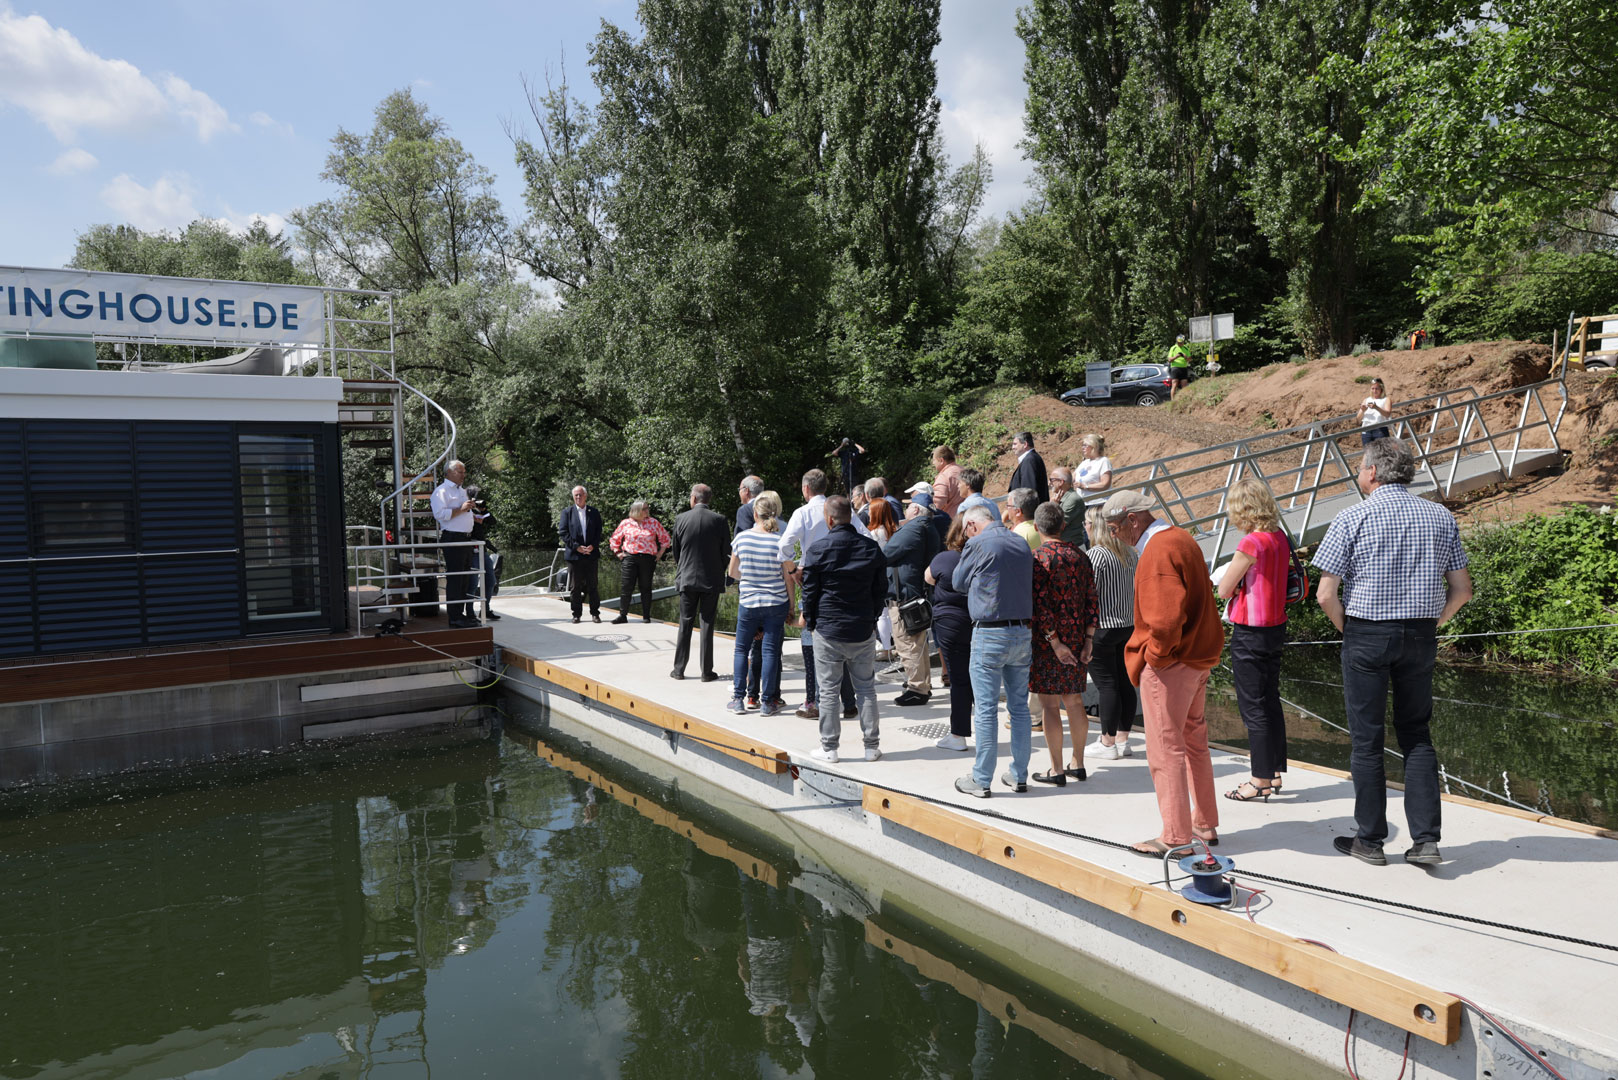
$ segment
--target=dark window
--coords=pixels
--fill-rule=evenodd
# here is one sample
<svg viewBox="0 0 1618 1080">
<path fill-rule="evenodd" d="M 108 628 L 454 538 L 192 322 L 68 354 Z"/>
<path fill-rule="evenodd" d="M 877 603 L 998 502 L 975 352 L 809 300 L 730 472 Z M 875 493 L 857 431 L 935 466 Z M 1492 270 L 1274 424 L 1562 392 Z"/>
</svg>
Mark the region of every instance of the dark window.
<svg viewBox="0 0 1618 1080">
<path fill-rule="evenodd" d="M 318 483 L 318 443 L 314 435 L 241 435 L 239 439 L 247 618 L 260 631 L 319 618 L 325 607 L 324 531 L 322 527 L 323 496 Z"/>
<path fill-rule="evenodd" d="M 114 548 L 127 548 L 133 545 L 131 503 L 126 499 L 107 498 L 93 499 L 43 500 L 35 504 L 35 529 L 36 549 L 42 554 L 62 554 Z"/>
</svg>

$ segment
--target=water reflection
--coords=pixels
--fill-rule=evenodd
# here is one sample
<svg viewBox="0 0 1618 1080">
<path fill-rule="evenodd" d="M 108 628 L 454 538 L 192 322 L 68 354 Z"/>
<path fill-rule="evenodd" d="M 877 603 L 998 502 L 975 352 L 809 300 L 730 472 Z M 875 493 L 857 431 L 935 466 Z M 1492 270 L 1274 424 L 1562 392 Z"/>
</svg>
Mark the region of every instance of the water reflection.
<svg viewBox="0 0 1618 1080">
<path fill-rule="evenodd" d="M 1618 823 L 1618 700 L 1609 681 L 1557 679 L 1543 674 L 1442 666 L 1435 670 L 1433 736 L 1439 759 L 1449 776 L 1469 781 L 1544 813 L 1612 828 Z M 1282 696 L 1339 725 L 1347 724 L 1336 648 L 1290 649 L 1283 662 Z M 1288 715 L 1289 749 L 1297 760 L 1348 769 L 1349 736 L 1319 722 Z M 1231 699 L 1210 712 L 1211 731 L 1218 740 L 1245 747 L 1246 736 Z M 1402 781 L 1401 764 L 1389 757 L 1389 780 Z M 1456 795 L 1483 797 L 1452 781 L 1449 788 Z M 1220 670 L 1214 682 L 1228 684 L 1228 673 Z"/>
<path fill-rule="evenodd" d="M 1147 1045 L 1027 985 L 897 916 L 882 915 L 850 885 L 805 864 L 771 838 L 730 827 L 659 779 L 604 768 L 573 748 L 528 738 L 419 753 L 364 747 L 295 773 L 211 776 L 204 786 L 135 793 L 79 807 L 14 809 L 0 825 L 0 1076 L 313 1077 L 531 1074 L 539 1063 L 561 1075 L 639 1078 L 802 1076 L 936 1077 L 1190 1075 Z"/>
</svg>

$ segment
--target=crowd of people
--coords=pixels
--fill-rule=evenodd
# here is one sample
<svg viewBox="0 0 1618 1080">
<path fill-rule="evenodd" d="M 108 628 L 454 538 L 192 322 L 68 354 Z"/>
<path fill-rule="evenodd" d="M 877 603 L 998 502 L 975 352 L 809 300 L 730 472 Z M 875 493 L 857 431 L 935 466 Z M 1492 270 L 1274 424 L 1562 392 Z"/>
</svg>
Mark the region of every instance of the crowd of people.
<svg viewBox="0 0 1618 1080">
<path fill-rule="evenodd" d="M 889 649 L 903 687 L 894 707 L 924 706 L 933 695 L 932 651 L 937 647 L 949 700 L 949 731 L 935 745 L 972 755 L 971 768 L 954 783 L 962 794 L 989 799 L 995 784 L 1014 792 L 1087 780 L 1086 753 L 1107 761 L 1130 756 L 1137 701 L 1161 827 L 1131 849 L 1153 859 L 1219 843 L 1220 820 L 1205 717 L 1208 676 L 1228 651 L 1240 716 L 1250 735 L 1251 775 L 1223 796 L 1231 802 L 1267 801 L 1284 790 L 1288 744 L 1278 688 L 1289 604 L 1303 598 L 1308 584 L 1267 484 L 1244 478 L 1229 490 L 1227 517 L 1242 537 L 1216 588 L 1196 537 L 1161 517 L 1156 499 L 1138 490 L 1112 490 L 1112 467 L 1100 435 L 1086 435 L 1079 463 L 1047 470 L 1028 431 L 1012 440 L 1019 456 L 1003 509 L 983 494 L 984 474 L 958 464 L 948 445 L 932 451 L 934 477 L 893 496 L 880 476 L 830 496 L 826 471 L 812 468 L 800 478 L 801 505 L 783 522 L 784 500 L 755 475 L 742 479 L 734 524 L 710 508 L 712 489 L 700 483 L 668 531 L 637 501 L 606 542 L 621 564 L 620 624 L 638 585 L 643 620 L 650 621 L 652 566 L 665 555 L 676 561 L 679 623 L 672 678 L 685 679 L 692 634 L 700 629 L 699 676 L 718 682 L 712 638 L 719 595 L 735 582 L 739 602 L 728 710 L 779 715 L 785 627 L 799 626 L 807 695 L 795 715 L 819 723 L 821 761 L 839 762 L 843 720 L 858 718 L 864 761 L 881 759 L 877 658 Z M 1415 463 L 1402 441 L 1368 439 L 1357 483 L 1366 500 L 1335 519 L 1313 558 L 1322 575 L 1315 599 L 1344 634 L 1343 667 L 1355 790 L 1355 833 L 1335 840 L 1336 850 L 1380 866 L 1388 830 L 1382 757 L 1386 700 L 1392 690 L 1394 730 L 1406 760 L 1405 810 L 1413 843 L 1405 859 L 1425 866 L 1439 862 L 1439 779 L 1429 729 L 1437 628 L 1471 598 L 1466 558 L 1452 514 L 1407 492 Z M 580 621 L 585 603 L 599 622 L 596 572 L 603 526 L 580 486 L 558 529 L 571 566 L 572 621 Z M 1045 769 L 1031 772 L 1033 705 L 1037 704 L 1049 759 Z M 1003 695 L 1011 761 L 996 777 Z M 1094 684 L 1100 732 L 1092 744 L 1083 694 Z"/>
</svg>

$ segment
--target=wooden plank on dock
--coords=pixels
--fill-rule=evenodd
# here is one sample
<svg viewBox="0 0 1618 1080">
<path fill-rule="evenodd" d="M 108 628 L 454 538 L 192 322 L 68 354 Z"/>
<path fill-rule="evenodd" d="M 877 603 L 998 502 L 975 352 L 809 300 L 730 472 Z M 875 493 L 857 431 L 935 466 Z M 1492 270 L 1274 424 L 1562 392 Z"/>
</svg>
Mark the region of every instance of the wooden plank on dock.
<svg viewBox="0 0 1618 1080">
<path fill-rule="evenodd" d="M 319 635 L 277 640 L 251 639 L 115 654 L 41 659 L 0 666 L 0 704 L 118 694 L 243 680 L 288 677 L 345 670 L 439 663 L 449 658 L 474 659 L 493 653 L 493 632 L 486 627 L 455 630 L 423 630 L 406 637 L 394 635 L 383 636 Z"/>
<path fill-rule="evenodd" d="M 506 662 L 543 680 L 663 729 L 704 741 L 717 751 L 768 773 L 784 774 L 792 767 L 786 751 L 672 709 L 617 687 L 602 683 L 507 648 L 502 652 Z"/>
<path fill-rule="evenodd" d="M 972 816 L 907 795 L 866 786 L 863 801 L 865 811 L 1074 896 L 1445 1046 L 1455 1042 L 1460 1036 L 1461 1002 L 1456 998 L 1213 907 L 1191 903 L 1175 893 L 1085 861 Z"/>
</svg>

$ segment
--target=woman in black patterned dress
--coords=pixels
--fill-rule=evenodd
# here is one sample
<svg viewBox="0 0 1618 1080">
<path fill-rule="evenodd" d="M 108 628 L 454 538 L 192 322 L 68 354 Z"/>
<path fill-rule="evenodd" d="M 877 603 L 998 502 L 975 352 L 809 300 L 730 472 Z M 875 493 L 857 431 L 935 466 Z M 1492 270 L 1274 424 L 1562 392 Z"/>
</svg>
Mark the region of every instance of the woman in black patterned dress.
<svg viewBox="0 0 1618 1080">
<path fill-rule="evenodd" d="M 1065 521 L 1059 505 L 1047 502 L 1037 509 L 1034 521 L 1043 542 L 1035 554 L 1033 581 L 1033 651 L 1028 688 L 1040 697 L 1045 737 L 1052 764 L 1048 772 L 1030 776 L 1035 781 L 1064 787 L 1069 776 L 1081 781 L 1087 778 L 1082 759 L 1088 731 L 1088 718 L 1082 699 L 1086 666 L 1090 661 L 1099 614 L 1092 564 L 1083 552 L 1060 538 Z M 1066 709 L 1074 750 L 1075 766 L 1064 768 L 1062 710 Z"/>
</svg>

